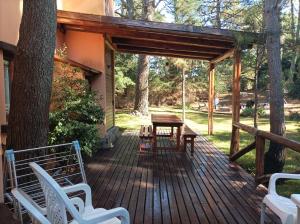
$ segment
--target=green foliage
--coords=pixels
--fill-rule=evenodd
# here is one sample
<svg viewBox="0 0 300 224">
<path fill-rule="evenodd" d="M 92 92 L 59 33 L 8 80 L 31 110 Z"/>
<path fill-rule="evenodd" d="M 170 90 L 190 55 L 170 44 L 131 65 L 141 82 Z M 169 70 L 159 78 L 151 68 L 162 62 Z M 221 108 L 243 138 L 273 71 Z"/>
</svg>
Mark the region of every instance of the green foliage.
<svg viewBox="0 0 300 224">
<path fill-rule="evenodd" d="M 120 67 L 116 67 L 115 70 L 115 90 L 116 94 L 123 94 L 126 88 L 131 87 L 129 86 L 133 86 L 136 84 L 128 77 L 124 76 L 124 74 L 121 68 Z"/>
<path fill-rule="evenodd" d="M 246 117 L 253 117 L 254 115 L 254 108 L 248 107 L 247 107 L 241 112 L 241 116 Z M 262 117 L 266 115 L 266 112 L 264 108 L 258 108 L 257 113 L 259 117 Z"/>
<path fill-rule="evenodd" d="M 300 121 L 300 113 L 298 112 L 294 112 L 289 115 L 289 119 L 293 121 Z"/>
<path fill-rule="evenodd" d="M 103 123 L 104 117 L 104 113 L 103 111 L 96 102 L 96 94 L 90 90 L 86 80 L 79 78 L 74 78 L 69 74 L 63 73 L 67 70 L 63 68 L 62 74 L 58 74 L 54 79 L 51 101 L 51 111 L 49 117 L 50 126 L 49 143 L 52 144 L 58 144 L 72 141 L 76 139 L 80 141 L 83 153 L 90 156 L 96 149 L 99 138 L 97 126 Z M 73 74 L 79 72 L 73 70 Z M 69 67 L 67 71 L 71 71 Z"/>
<path fill-rule="evenodd" d="M 300 99 L 300 79 L 298 79 L 294 82 L 289 84 L 288 93 L 289 97 L 296 99 Z"/>
</svg>

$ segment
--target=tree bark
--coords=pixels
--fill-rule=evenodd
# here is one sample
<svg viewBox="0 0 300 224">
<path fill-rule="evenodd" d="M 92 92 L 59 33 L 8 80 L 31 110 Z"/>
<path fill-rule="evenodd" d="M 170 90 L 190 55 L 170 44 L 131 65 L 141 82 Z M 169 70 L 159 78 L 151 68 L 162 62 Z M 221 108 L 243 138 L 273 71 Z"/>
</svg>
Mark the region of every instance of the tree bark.
<svg viewBox="0 0 300 224">
<path fill-rule="evenodd" d="M 145 55 L 139 55 L 138 62 L 138 66 L 136 80 L 136 88 L 135 103 L 134 110 L 138 111 L 139 112 L 143 115 L 147 115 L 148 113 L 148 100 L 149 90 L 148 86 L 149 68 L 149 56 Z"/>
<path fill-rule="evenodd" d="M 289 82 L 293 82 L 294 78 L 294 75 L 296 75 L 296 65 L 300 52 L 299 42 L 300 36 L 300 0 L 299 0 L 298 17 L 296 32 L 294 34 L 294 27 L 292 30 L 292 38 L 294 42 L 294 49 L 296 49 L 295 53 L 293 55 L 291 63 L 290 72 Z M 294 11 L 294 7 L 293 0 L 291 0 L 291 13 L 295 12 Z M 293 13 L 292 15 L 291 26 L 295 26 L 294 17 Z"/>
<path fill-rule="evenodd" d="M 46 145 L 48 141 L 48 123 L 50 99 L 52 85 L 53 63 L 56 35 L 56 0 L 33 0 L 29 1 L 23 1 L 23 14 L 20 29 L 20 34 L 15 61 L 15 67 L 12 85 L 11 100 L 11 105 L 8 122 L 8 131 L 7 146 L 16 150 Z"/>
<path fill-rule="evenodd" d="M 135 110 L 144 115 L 148 115 L 148 95 L 149 89 L 148 85 L 149 69 L 149 56 L 143 55 L 139 55 L 138 62 L 138 66 L 136 80 L 136 88 L 135 105 L 134 110 Z M 153 0 L 143 0 L 143 19 L 147 21 L 151 21 L 154 13 L 155 5 L 155 1 Z"/>
<path fill-rule="evenodd" d="M 268 72 L 270 80 L 270 131 L 275 134 L 284 135 L 285 131 L 284 106 L 283 94 L 282 77 L 282 69 L 280 57 L 280 9 L 281 1 L 265 0 L 265 11 L 264 13 L 265 19 L 266 42 L 268 65 Z M 270 142 L 269 149 L 265 156 L 265 173 L 281 172 L 283 168 L 285 160 L 285 152 L 284 147 L 273 142 Z"/>
</svg>

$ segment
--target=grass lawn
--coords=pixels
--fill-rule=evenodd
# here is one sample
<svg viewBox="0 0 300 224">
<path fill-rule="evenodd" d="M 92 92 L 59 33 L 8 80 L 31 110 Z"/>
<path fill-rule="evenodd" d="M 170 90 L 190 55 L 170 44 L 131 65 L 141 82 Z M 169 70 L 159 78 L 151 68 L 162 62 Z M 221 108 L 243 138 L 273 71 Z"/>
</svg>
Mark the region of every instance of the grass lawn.
<svg viewBox="0 0 300 224">
<path fill-rule="evenodd" d="M 186 110 L 186 118 L 195 122 L 202 135 L 208 138 L 217 147 L 222 151 L 227 154 L 229 153 L 231 130 L 231 115 L 217 114 L 214 115 L 214 136 L 207 136 L 207 113 L 200 112 L 193 110 Z M 130 111 L 117 111 L 116 118 L 116 125 L 123 129 L 135 130 L 139 129 L 140 125 L 145 122 L 146 118 L 141 118 L 137 116 L 130 115 Z M 297 153 L 291 150 L 287 150 L 286 163 L 284 167 L 284 172 L 293 172 L 300 169 L 300 153 Z M 292 139 L 300 142 L 300 121 L 292 121 L 287 118 L 286 121 L 286 134 L 289 139 Z M 237 162 L 250 173 L 254 175 L 255 169 L 255 151 L 252 151 L 242 157 Z M 291 193 L 300 193 L 300 182 L 294 181 L 289 181 L 280 185 L 278 190 L 284 195 L 288 195 Z M 180 115 L 180 109 L 168 107 L 162 107 L 160 108 L 150 108 L 150 113 L 158 113 L 163 112 L 172 113 Z M 241 134 L 241 148 L 245 147 L 254 140 L 252 136 L 242 131 Z M 268 118 L 260 118 L 258 125 L 259 129 L 269 131 L 269 122 Z M 253 119 L 251 118 L 241 117 L 241 123 L 248 125 L 253 126 Z"/>
</svg>

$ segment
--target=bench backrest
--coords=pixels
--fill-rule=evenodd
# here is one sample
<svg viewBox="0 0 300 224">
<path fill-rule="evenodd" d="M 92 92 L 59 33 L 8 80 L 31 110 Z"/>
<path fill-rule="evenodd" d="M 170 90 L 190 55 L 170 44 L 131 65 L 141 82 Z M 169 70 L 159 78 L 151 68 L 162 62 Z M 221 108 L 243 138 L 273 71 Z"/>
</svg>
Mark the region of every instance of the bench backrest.
<svg viewBox="0 0 300 224">
<path fill-rule="evenodd" d="M 15 212 L 19 217 L 22 222 L 27 218 L 24 215 L 26 212 L 15 199 L 11 193 L 12 188 L 17 188 L 21 189 L 31 197 L 39 206 L 44 207 L 45 203 L 44 195 L 40 185 L 35 175 L 29 165 L 30 162 L 35 162 L 45 169 L 61 186 L 67 186 L 83 182 L 86 183 L 86 177 L 84 169 L 84 166 L 81 154 L 81 149 L 78 141 L 74 141 L 71 143 L 41 147 L 15 151 L 12 149 L 6 150 L 5 154 L 8 168 L 6 173 L 5 192 L 6 203 L 11 205 Z"/>
</svg>

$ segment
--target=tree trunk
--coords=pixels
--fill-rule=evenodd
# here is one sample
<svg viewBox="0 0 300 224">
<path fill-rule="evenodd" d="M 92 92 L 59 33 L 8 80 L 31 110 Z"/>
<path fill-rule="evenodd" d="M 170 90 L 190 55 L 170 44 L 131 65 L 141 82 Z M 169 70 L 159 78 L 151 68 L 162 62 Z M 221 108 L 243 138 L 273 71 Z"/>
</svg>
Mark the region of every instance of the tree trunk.
<svg viewBox="0 0 300 224">
<path fill-rule="evenodd" d="M 138 66 L 136 80 L 136 88 L 135 103 L 134 110 L 138 111 L 139 112 L 143 115 L 147 115 L 148 113 L 148 100 L 149 90 L 148 86 L 149 66 L 149 56 L 145 55 L 139 55 L 138 62 Z"/>
<path fill-rule="evenodd" d="M 266 42 L 268 65 L 268 72 L 270 80 L 270 131 L 275 134 L 284 135 L 285 131 L 284 108 L 283 92 L 282 79 L 282 70 L 280 56 L 280 9 L 281 1 L 265 0 L 265 10 L 264 14 L 265 18 Z M 270 142 L 269 149 L 265 156 L 265 173 L 281 172 L 283 168 L 285 160 L 285 152 L 284 147 L 273 142 Z"/>
<path fill-rule="evenodd" d="M 299 0 L 298 17 L 296 32 L 294 35 L 294 27 L 292 30 L 292 37 L 294 41 L 294 49 L 296 49 L 295 53 L 293 53 L 292 61 L 291 62 L 290 73 L 289 82 L 293 82 L 294 78 L 294 77 L 296 74 L 296 65 L 300 52 L 299 42 L 300 38 L 300 0 Z M 293 7 L 294 5 L 292 0 L 291 1 L 291 12 L 295 11 L 294 10 Z M 294 20 L 294 16 L 292 13 L 292 26 L 296 25 L 295 24 Z"/>
<path fill-rule="evenodd" d="M 128 19 L 134 19 L 134 4 L 133 0 L 126 0 L 126 4 L 127 12 Z"/>
<path fill-rule="evenodd" d="M 11 105 L 8 122 L 8 133 L 7 146 L 16 150 L 46 145 L 48 141 L 48 123 L 50 99 L 52 85 L 53 63 L 56 35 L 56 0 L 32 0 L 30 1 L 23 1 L 23 14 L 20 29 L 20 34 L 15 61 L 15 67 L 12 85 L 11 101 Z"/>
<path fill-rule="evenodd" d="M 143 55 L 139 55 L 138 62 L 138 66 L 136 80 L 136 88 L 135 105 L 134 110 L 135 110 L 144 115 L 148 115 L 148 95 L 149 89 L 148 85 L 149 67 L 149 56 Z M 155 6 L 155 1 L 153 0 L 143 0 L 143 19 L 147 21 L 151 21 L 154 12 Z"/>
<path fill-rule="evenodd" d="M 216 19 L 215 17 L 216 28 L 221 29 L 221 0 L 217 0 L 216 3 Z"/>
<path fill-rule="evenodd" d="M 185 88 L 185 68 L 183 68 L 182 71 L 182 119 L 184 123 L 185 121 L 185 107 L 186 103 L 185 90 L 186 86 Z"/>
<path fill-rule="evenodd" d="M 263 59 L 265 50 L 265 46 L 261 46 L 261 48 L 258 46 L 257 45 L 256 55 L 255 72 L 254 70 L 255 75 L 254 80 L 254 112 L 253 116 L 254 122 L 254 127 L 257 128 L 258 126 L 258 91 L 259 93 L 258 86 L 258 75 L 259 69 L 261 66 L 263 62 Z"/>
</svg>

